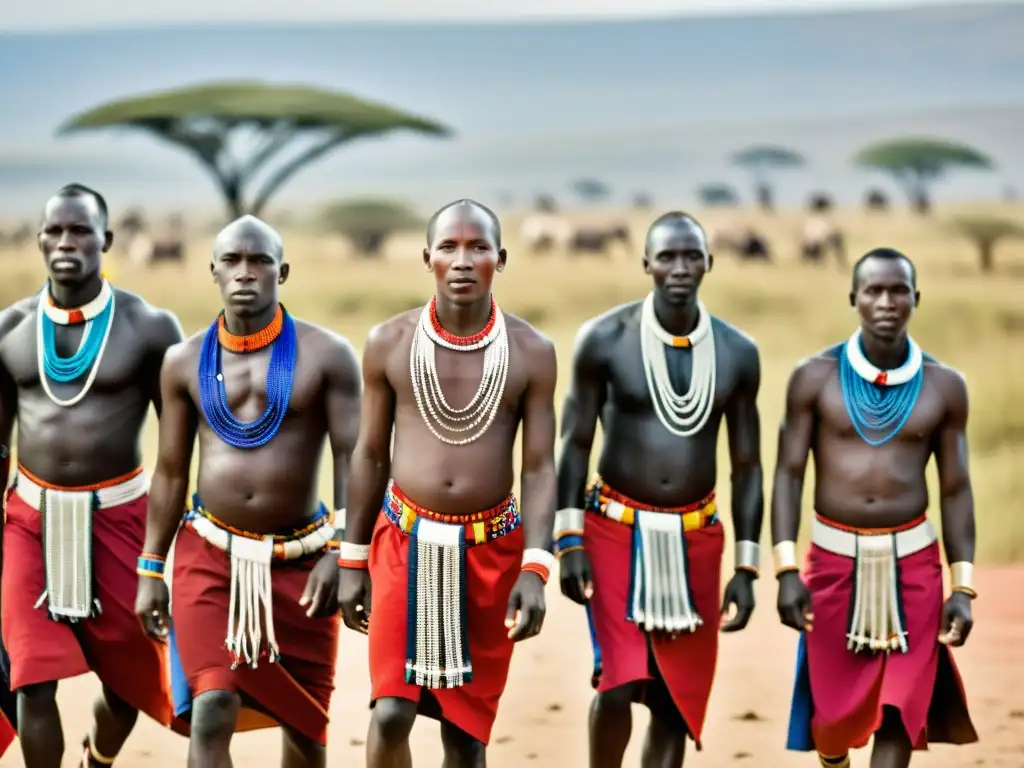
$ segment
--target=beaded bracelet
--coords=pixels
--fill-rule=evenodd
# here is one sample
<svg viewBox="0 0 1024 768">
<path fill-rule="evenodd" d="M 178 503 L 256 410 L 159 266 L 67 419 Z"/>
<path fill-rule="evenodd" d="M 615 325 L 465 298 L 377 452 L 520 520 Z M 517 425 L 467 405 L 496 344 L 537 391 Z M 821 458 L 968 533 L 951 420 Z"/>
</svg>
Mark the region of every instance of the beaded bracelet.
<svg viewBox="0 0 1024 768">
<path fill-rule="evenodd" d="M 554 555 L 559 559 L 565 552 L 582 549 L 584 544 L 583 536 L 581 532 L 566 532 L 557 539 L 554 544 Z"/>
<path fill-rule="evenodd" d="M 163 579 L 165 571 L 165 557 L 144 553 L 137 558 L 137 575 L 158 579 Z"/>
<path fill-rule="evenodd" d="M 553 554 L 543 549 L 535 548 L 531 548 L 524 551 L 522 568 L 521 571 L 531 572 L 536 574 L 541 578 L 542 583 L 546 584 L 554 567 L 556 560 Z"/>
<path fill-rule="evenodd" d="M 773 551 L 775 563 L 775 573 L 777 577 L 786 572 L 799 571 L 799 567 L 796 558 L 796 543 L 791 540 L 778 542 L 774 547 Z"/>
<path fill-rule="evenodd" d="M 339 552 L 338 563 L 339 567 L 344 568 L 364 570 L 368 570 L 369 545 L 361 545 L 343 541 L 339 543 Z"/>
</svg>

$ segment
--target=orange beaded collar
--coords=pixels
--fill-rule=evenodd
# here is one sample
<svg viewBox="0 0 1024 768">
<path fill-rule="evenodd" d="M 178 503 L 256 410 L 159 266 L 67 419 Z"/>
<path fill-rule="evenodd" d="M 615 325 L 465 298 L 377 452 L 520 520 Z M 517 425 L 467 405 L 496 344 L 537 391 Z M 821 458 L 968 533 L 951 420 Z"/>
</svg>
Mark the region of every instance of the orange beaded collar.
<svg viewBox="0 0 1024 768">
<path fill-rule="evenodd" d="M 221 346 L 228 351 L 236 353 L 246 353 L 256 351 L 266 347 L 273 343 L 280 335 L 283 325 L 283 306 L 279 304 L 276 312 L 272 320 L 267 326 L 253 334 L 239 336 L 231 334 L 226 327 L 225 315 L 221 312 L 218 325 L 218 339 Z"/>
</svg>

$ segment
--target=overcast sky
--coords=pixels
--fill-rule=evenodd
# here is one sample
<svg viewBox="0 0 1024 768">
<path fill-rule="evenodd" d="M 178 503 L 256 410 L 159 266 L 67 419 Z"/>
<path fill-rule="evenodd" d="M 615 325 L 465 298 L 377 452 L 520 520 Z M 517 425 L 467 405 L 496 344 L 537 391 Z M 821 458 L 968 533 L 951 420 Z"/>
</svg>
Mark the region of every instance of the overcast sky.
<svg viewBox="0 0 1024 768">
<path fill-rule="evenodd" d="M 171 23 L 176 25 L 244 21 L 280 22 L 359 21 L 482 20 L 536 18 L 632 17 L 659 14 L 744 12 L 757 11 L 864 8 L 964 4 L 955 0 L 214 0 L 57 0 L 33 3 L 1 0 L 0 30 L 21 31 L 54 30 L 78 30 Z M 986 0 L 1010 4 L 1022 0 Z"/>
</svg>

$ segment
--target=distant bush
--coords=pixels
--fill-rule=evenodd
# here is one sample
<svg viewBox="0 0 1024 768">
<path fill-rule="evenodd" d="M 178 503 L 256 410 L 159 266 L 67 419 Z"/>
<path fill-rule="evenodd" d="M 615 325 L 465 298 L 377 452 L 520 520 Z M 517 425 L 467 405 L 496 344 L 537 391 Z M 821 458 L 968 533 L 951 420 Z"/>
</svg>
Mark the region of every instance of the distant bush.
<svg viewBox="0 0 1024 768">
<path fill-rule="evenodd" d="M 972 241 L 977 248 L 980 270 L 985 273 L 990 272 L 994 269 L 994 252 L 996 244 L 1001 240 L 1008 239 L 1024 239 L 1024 225 L 1015 221 L 986 216 L 961 216 L 953 219 L 951 223 L 954 230 L 964 237 Z"/>
<path fill-rule="evenodd" d="M 359 254 L 368 257 L 379 257 L 388 238 L 397 232 L 423 228 L 426 224 L 411 208 L 400 202 L 384 200 L 357 200 L 341 200 L 326 205 L 320 215 L 320 224 L 323 231 L 341 235 L 348 239 Z"/>
</svg>

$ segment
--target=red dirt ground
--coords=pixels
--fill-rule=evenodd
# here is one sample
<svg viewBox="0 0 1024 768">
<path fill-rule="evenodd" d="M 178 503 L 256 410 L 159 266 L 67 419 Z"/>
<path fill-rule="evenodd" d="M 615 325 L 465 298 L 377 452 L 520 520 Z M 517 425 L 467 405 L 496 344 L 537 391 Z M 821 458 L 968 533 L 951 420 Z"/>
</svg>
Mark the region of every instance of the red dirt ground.
<svg viewBox="0 0 1024 768">
<path fill-rule="evenodd" d="M 549 590 L 549 617 L 542 635 L 518 648 L 488 755 L 490 768 L 585 768 L 586 714 L 591 697 L 589 640 L 583 611 L 564 600 L 553 585 Z M 704 768 L 744 768 L 767 764 L 777 768 L 817 765 L 813 756 L 784 751 L 796 636 L 776 623 L 774 581 L 766 578 L 759 583 L 759 608 L 751 625 L 743 634 L 724 637 L 717 680 L 710 704 L 704 752 L 689 754 L 686 765 Z M 956 748 L 940 745 L 914 759 L 914 768 L 1023 768 L 1024 756 L 1024 568 L 982 569 L 976 575 L 981 596 L 975 604 L 976 627 L 968 645 L 956 653 L 981 741 L 976 745 Z M 338 766 L 364 766 L 364 740 L 369 714 L 365 638 L 345 630 L 342 641 L 328 764 Z M 185 765 L 186 741 L 141 719 L 118 763 L 123 768 L 177 768 Z M 92 675 L 61 683 L 59 697 L 68 743 L 75 743 L 87 727 L 97 683 Z M 279 732 L 271 730 L 237 736 L 232 749 L 236 766 L 276 766 Z M 413 733 L 416 766 L 440 765 L 437 723 L 422 719 Z M 637 707 L 633 740 L 625 764 L 637 766 L 646 712 Z M 24 765 L 15 744 L 0 761 L 3 768 L 20 768 Z M 868 755 L 865 750 L 855 757 L 855 765 L 866 766 Z M 76 755 L 68 753 L 63 766 L 77 766 Z"/>
</svg>

